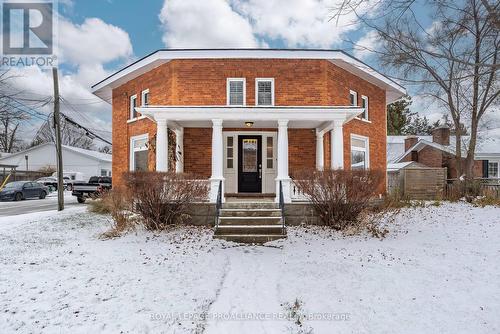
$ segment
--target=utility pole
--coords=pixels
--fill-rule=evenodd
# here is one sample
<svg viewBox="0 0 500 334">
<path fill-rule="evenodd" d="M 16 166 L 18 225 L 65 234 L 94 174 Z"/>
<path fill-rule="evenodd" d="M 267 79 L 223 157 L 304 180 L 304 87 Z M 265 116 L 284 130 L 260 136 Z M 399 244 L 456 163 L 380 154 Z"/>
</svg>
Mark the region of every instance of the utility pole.
<svg viewBox="0 0 500 334">
<path fill-rule="evenodd" d="M 53 71 L 54 95 L 54 125 L 56 141 L 57 169 L 57 177 L 58 185 L 57 189 L 58 193 L 58 211 L 64 210 L 64 193 L 63 172 L 62 149 L 61 139 L 60 118 L 60 99 L 59 95 L 58 74 L 57 68 L 53 66 L 52 73 Z"/>
</svg>

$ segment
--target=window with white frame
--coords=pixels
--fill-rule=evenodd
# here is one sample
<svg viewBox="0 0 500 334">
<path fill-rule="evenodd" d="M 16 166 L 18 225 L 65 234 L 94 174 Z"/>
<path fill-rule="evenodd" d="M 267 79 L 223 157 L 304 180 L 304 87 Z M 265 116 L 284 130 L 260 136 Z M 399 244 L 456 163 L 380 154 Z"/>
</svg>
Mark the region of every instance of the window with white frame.
<svg viewBox="0 0 500 334">
<path fill-rule="evenodd" d="M 256 105 L 261 106 L 270 106 L 274 105 L 274 79 L 256 79 Z"/>
<path fill-rule="evenodd" d="M 273 169 L 274 167 L 274 138 L 272 137 L 267 137 L 266 148 L 266 165 L 267 169 Z"/>
<path fill-rule="evenodd" d="M 369 169 L 369 141 L 367 137 L 352 135 L 351 138 L 351 169 Z"/>
<path fill-rule="evenodd" d="M 129 107 L 130 109 L 130 119 L 133 119 L 137 117 L 137 112 L 135 109 L 137 106 L 137 95 L 134 95 L 130 97 Z"/>
<path fill-rule="evenodd" d="M 488 177 L 491 178 L 497 178 L 499 177 L 498 166 L 499 168 L 499 163 L 497 162 L 488 162 Z"/>
<path fill-rule="evenodd" d="M 141 98 L 142 106 L 148 106 L 149 104 L 149 100 L 150 94 L 149 89 L 142 91 L 141 96 Z"/>
<path fill-rule="evenodd" d="M 361 100 L 361 107 L 364 108 L 364 112 L 360 115 L 358 116 L 363 119 L 368 120 L 369 102 L 369 100 L 367 96 L 362 95 Z"/>
<path fill-rule="evenodd" d="M 229 169 L 233 169 L 234 167 L 234 137 L 232 136 L 228 136 L 226 139 L 226 168 Z"/>
<path fill-rule="evenodd" d="M 108 176 L 108 171 L 104 169 L 101 169 L 101 176 Z"/>
<path fill-rule="evenodd" d="M 350 90 L 350 104 L 351 106 L 355 106 L 359 105 L 357 103 L 357 92 Z"/>
<path fill-rule="evenodd" d="M 245 94 L 246 96 L 246 89 L 245 78 L 227 78 L 227 105 L 241 106 L 245 105 L 246 101 Z"/>
<path fill-rule="evenodd" d="M 147 135 L 142 135 L 131 138 L 130 149 L 131 150 L 130 155 L 130 171 L 148 171 L 148 135 Z"/>
</svg>

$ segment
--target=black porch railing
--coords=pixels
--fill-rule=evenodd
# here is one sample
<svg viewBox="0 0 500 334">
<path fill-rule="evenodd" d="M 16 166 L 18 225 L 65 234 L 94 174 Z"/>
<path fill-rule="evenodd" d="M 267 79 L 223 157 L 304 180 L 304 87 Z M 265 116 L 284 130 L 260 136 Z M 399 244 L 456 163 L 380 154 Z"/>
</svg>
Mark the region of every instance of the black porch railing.
<svg viewBox="0 0 500 334">
<path fill-rule="evenodd" d="M 279 208 L 281 211 L 282 232 L 282 234 L 285 234 L 285 210 L 284 206 L 285 206 L 284 202 L 284 198 L 282 181 L 280 179 L 279 186 Z"/>
<path fill-rule="evenodd" d="M 220 211 L 222 207 L 222 181 L 223 180 L 219 181 L 219 185 L 218 190 L 216 203 L 215 222 L 215 227 L 218 228 L 219 224 Z"/>
</svg>

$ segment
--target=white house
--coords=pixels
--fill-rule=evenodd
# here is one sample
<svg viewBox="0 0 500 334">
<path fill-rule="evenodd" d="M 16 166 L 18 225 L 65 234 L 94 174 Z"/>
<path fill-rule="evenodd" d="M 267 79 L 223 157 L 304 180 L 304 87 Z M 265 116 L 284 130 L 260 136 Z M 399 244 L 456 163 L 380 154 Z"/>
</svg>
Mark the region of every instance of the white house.
<svg viewBox="0 0 500 334">
<path fill-rule="evenodd" d="M 92 176 L 111 176 L 112 155 L 90 150 L 63 145 L 62 153 L 63 157 L 63 166 L 64 172 L 77 172 L 82 174 L 84 180 L 88 180 Z M 37 171 L 47 167 L 56 168 L 56 151 L 54 143 L 45 143 L 20 152 L 14 153 L 6 157 L 0 158 L 0 164 L 13 165 L 17 165 L 19 171 Z"/>
</svg>

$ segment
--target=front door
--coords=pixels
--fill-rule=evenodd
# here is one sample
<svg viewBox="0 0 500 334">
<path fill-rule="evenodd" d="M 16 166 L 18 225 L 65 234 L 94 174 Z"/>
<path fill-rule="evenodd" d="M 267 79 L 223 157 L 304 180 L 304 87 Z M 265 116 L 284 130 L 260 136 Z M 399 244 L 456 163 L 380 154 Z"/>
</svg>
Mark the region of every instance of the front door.
<svg viewBox="0 0 500 334">
<path fill-rule="evenodd" d="M 262 136 L 238 136 L 238 192 L 243 193 L 262 193 Z"/>
</svg>

